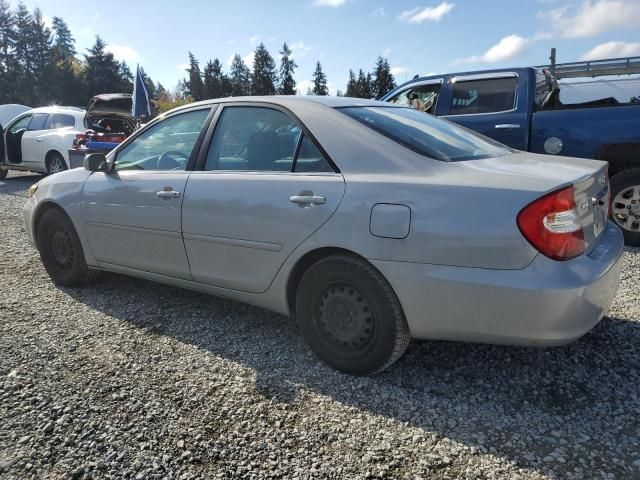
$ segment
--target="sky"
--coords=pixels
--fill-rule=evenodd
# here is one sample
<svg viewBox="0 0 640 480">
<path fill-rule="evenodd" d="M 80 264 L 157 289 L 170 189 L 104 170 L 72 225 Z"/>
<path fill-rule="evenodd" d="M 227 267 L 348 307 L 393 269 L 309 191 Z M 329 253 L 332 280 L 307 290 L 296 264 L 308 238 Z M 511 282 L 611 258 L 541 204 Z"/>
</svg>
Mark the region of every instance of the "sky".
<svg viewBox="0 0 640 480">
<path fill-rule="evenodd" d="M 229 0 L 167 2 L 159 0 L 112 1 L 90 9 L 86 1 L 64 0 L 25 0 L 28 9 L 40 8 L 47 22 L 58 15 L 67 22 L 75 38 L 78 52 L 82 53 L 94 43 L 96 34 L 100 35 L 117 58 L 126 61 L 133 67 L 138 62 L 154 81 L 159 81 L 167 88 L 172 88 L 184 77 L 188 51 L 192 51 L 203 67 L 208 59 L 219 58 L 227 70 L 233 54 L 238 53 L 251 65 L 253 49 L 262 41 L 277 61 L 282 44 L 287 42 L 298 65 L 295 77 L 300 91 L 305 94 L 317 61 L 321 61 L 332 94 L 338 89 L 345 90 L 349 69 L 371 71 L 379 54 L 388 58 L 397 82 L 402 83 L 416 75 L 547 64 L 551 47 L 556 47 L 558 62 L 640 55 L 640 0 L 368 0 Z"/>
</svg>

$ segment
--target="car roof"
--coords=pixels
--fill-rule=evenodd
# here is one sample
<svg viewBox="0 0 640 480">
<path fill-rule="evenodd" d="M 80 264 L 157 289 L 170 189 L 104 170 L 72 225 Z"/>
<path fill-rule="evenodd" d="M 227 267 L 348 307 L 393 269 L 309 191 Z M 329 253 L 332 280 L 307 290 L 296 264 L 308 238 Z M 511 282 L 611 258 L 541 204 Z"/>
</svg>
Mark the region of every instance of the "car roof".
<svg viewBox="0 0 640 480">
<path fill-rule="evenodd" d="M 29 113 L 47 113 L 49 114 L 56 113 L 80 114 L 84 115 L 84 109 L 78 107 L 66 106 L 47 106 L 43 107 L 39 107 L 29 110 Z"/>
<path fill-rule="evenodd" d="M 197 106 L 211 105 L 229 103 L 261 103 L 291 107 L 300 106 L 305 104 L 310 105 L 323 105 L 331 108 L 352 107 L 370 107 L 374 106 L 385 107 L 398 107 L 387 103 L 376 100 L 348 97 L 326 96 L 309 96 L 287 95 L 274 95 L 272 96 L 252 96 L 228 97 L 213 99 L 187 104 L 168 111 L 165 115 Z"/>
</svg>

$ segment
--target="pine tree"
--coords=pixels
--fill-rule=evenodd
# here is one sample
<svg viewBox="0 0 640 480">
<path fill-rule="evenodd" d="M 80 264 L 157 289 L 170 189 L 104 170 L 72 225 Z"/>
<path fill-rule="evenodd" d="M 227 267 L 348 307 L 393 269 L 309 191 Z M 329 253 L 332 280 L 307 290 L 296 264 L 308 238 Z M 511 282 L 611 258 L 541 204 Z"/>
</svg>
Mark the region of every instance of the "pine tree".
<svg viewBox="0 0 640 480">
<path fill-rule="evenodd" d="M 201 72 L 198 60 L 195 57 L 191 52 L 188 52 L 189 60 L 189 68 L 187 69 L 188 77 L 186 82 L 187 90 L 186 95 L 194 99 L 195 102 L 203 99 L 204 91 L 204 86 Z"/>
<path fill-rule="evenodd" d="M 313 73 L 313 95 L 318 95 L 325 96 L 329 94 L 327 86 L 327 80 L 326 76 L 323 71 L 319 60 Z"/>
<path fill-rule="evenodd" d="M 371 85 L 372 82 L 370 73 L 365 75 L 364 71 L 360 68 L 355 85 L 354 97 L 361 98 L 372 98 Z"/>
<path fill-rule="evenodd" d="M 75 45 L 75 41 L 65 21 L 59 17 L 53 17 L 52 23 L 54 34 L 53 48 L 59 57 L 67 59 L 73 58 L 76 54 Z"/>
<path fill-rule="evenodd" d="M 0 104 L 11 103 L 15 93 L 15 73 L 12 68 L 14 37 L 14 18 L 7 0 L 0 0 Z"/>
<path fill-rule="evenodd" d="M 260 43 L 255 50 L 253 70 L 251 77 L 251 93 L 254 95 L 272 95 L 276 94 L 276 65 L 274 60 L 267 50 L 263 43 Z"/>
<path fill-rule="evenodd" d="M 252 90 L 251 83 L 251 75 L 250 71 L 239 54 L 234 55 L 230 69 L 230 73 L 229 77 L 231 85 L 231 96 L 243 96 L 250 95 Z"/>
<path fill-rule="evenodd" d="M 341 91 L 343 90 L 338 89 L 336 93 L 337 98 L 338 97 L 342 97 L 345 96 L 343 92 Z"/>
<path fill-rule="evenodd" d="M 279 80 L 278 93 L 282 95 L 296 95 L 296 82 L 293 77 L 295 70 L 298 66 L 291 56 L 292 52 L 285 41 L 279 53 L 281 54 L 281 62 L 279 72 Z"/>
<path fill-rule="evenodd" d="M 35 105 L 36 99 L 34 95 L 35 84 L 33 59 L 31 53 L 33 22 L 33 17 L 27 8 L 23 3 L 19 3 L 14 14 L 14 32 L 13 55 L 9 62 L 8 70 L 13 73 L 15 85 L 14 90 L 15 99 L 14 102 L 21 103 L 28 105 Z"/>
<path fill-rule="evenodd" d="M 350 97 L 356 97 L 357 95 L 357 81 L 354 73 L 353 70 L 349 70 L 349 79 L 347 84 L 345 96 Z"/>
<path fill-rule="evenodd" d="M 211 61 L 207 62 L 204 69 L 204 98 L 210 99 L 213 98 L 220 98 L 226 96 L 229 90 L 227 77 L 222 70 L 222 64 L 216 57 L 213 62 Z"/>
<path fill-rule="evenodd" d="M 85 74 L 87 94 L 89 98 L 98 94 L 119 92 L 123 85 L 121 64 L 115 60 L 113 54 L 106 51 L 106 43 L 98 36 L 96 36 L 96 41 L 93 47 L 88 50 L 88 54 L 85 54 Z"/>
<path fill-rule="evenodd" d="M 376 98 L 381 98 L 382 96 L 396 87 L 395 81 L 391 71 L 389 63 L 387 59 L 379 56 L 376 62 L 373 80 L 372 95 Z"/>
<path fill-rule="evenodd" d="M 53 17 L 53 45 L 51 49 L 51 57 L 50 61 L 52 68 L 50 76 L 53 87 L 51 90 L 54 101 L 66 105 L 84 105 L 87 101 L 81 73 L 82 68 L 80 63 L 76 58 L 75 41 L 66 23 L 59 17 Z"/>
<path fill-rule="evenodd" d="M 147 89 L 147 91 L 150 100 L 157 97 L 157 89 L 158 88 L 151 78 L 147 75 L 144 69 L 140 65 L 139 69 L 144 83 Z"/>
<path fill-rule="evenodd" d="M 134 76 L 129 67 L 124 61 L 119 63 L 119 75 L 120 79 L 119 86 L 117 90 L 119 92 L 133 92 L 133 86 Z"/>
</svg>

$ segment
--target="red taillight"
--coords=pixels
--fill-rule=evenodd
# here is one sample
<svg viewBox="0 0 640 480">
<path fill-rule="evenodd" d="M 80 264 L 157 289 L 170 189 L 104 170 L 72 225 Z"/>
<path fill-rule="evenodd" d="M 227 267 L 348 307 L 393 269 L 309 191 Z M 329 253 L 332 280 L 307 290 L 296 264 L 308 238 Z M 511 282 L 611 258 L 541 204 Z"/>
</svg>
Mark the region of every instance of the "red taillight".
<svg viewBox="0 0 640 480">
<path fill-rule="evenodd" d="M 572 186 L 548 194 L 536 200 L 527 206 L 518 214 L 517 223 L 523 235 L 541 253 L 555 260 L 568 260 L 582 254 L 585 248 L 583 233 L 574 198 L 574 191 Z"/>
</svg>

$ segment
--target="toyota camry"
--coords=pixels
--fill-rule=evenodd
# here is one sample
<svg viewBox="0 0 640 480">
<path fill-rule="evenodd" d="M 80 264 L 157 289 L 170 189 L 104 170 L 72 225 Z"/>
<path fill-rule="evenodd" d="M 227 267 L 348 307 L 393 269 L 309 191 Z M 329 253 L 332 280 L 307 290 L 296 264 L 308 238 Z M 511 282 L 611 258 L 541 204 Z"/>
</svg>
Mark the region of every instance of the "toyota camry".
<svg viewBox="0 0 640 480">
<path fill-rule="evenodd" d="M 603 317 L 616 293 L 620 275 L 621 231 L 608 220 L 610 204 L 606 162 L 521 153 L 456 125 L 412 109 L 374 101 L 335 97 L 291 97 L 226 98 L 182 106 L 155 119 L 107 155 L 87 155 L 83 168 L 66 171 L 41 180 L 30 188 L 24 212 L 25 229 L 54 283 L 64 286 L 79 286 L 91 281 L 98 271 L 105 270 L 231 298 L 295 317 L 304 339 L 322 361 L 339 370 L 355 374 L 370 374 L 383 370 L 402 356 L 411 338 L 542 346 L 563 345 L 585 334 Z"/>
</svg>

